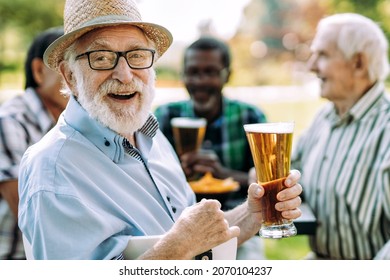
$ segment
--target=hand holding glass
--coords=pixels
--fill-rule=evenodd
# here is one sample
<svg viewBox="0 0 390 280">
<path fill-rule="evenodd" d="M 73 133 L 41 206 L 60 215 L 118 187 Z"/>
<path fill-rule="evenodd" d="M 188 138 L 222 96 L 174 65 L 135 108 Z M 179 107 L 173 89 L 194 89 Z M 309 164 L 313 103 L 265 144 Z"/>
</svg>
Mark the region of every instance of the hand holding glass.
<svg viewBox="0 0 390 280">
<path fill-rule="evenodd" d="M 287 220 L 282 217 L 281 213 L 275 209 L 275 205 L 278 201 L 276 197 L 277 193 L 285 188 L 284 182 L 290 171 L 290 164 L 294 123 L 263 123 L 244 125 L 244 126 L 254 162 L 256 173 L 258 183 L 264 187 L 265 193 L 261 199 L 263 222 L 259 232 L 259 236 L 267 238 L 281 238 L 296 235 L 297 231 L 291 220 Z"/>
</svg>

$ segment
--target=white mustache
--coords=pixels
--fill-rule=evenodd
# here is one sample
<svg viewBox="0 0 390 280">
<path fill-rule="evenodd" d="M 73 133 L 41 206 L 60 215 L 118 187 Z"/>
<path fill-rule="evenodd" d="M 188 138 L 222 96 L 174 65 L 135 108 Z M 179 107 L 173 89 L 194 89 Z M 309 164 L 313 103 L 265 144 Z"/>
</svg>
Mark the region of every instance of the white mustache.
<svg viewBox="0 0 390 280">
<path fill-rule="evenodd" d="M 99 92 L 104 95 L 108 94 L 109 93 L 126 92 L 130 93 L 137 92 L 142 92 L 143 87 L 143 83 L 140 81 L 136 79 L 135 78 L 133 82 L 131 85 L 127 84 L 123 84 L 116 80 L 113 80 L 107 81 L 100 86 Z"/>
</svg>

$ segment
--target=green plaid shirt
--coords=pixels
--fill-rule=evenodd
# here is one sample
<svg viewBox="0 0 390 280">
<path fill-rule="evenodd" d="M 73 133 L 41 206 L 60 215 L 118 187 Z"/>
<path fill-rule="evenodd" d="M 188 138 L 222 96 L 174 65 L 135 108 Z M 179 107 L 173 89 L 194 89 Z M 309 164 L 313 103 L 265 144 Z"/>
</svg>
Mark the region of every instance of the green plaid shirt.
<svg viewBox="0 0 390 280">
<path fill-rule="evenodd" d="M 215 151 L 223 165 L 231 169 L 247 172 L 253 166 L 253 162 L 249 146 L 243 126 L 244 124 L 266 122 L 266 116 L 260 109 L 252 105 L 238 101 L 229 99 L 224 97 L 223 102 L 222 114 L 213 123 L 208 123 L 202 148 L 207 149 L 211 149 Z M 162 105 L 156 109 L 155 113 L 161 129 L 173 146 L 173 135 L 170 120 L 175 117 L 196 117 L 193 108 L 193 104 L 191 100 L 185 101 L 175 102 Z"/>
</svg>

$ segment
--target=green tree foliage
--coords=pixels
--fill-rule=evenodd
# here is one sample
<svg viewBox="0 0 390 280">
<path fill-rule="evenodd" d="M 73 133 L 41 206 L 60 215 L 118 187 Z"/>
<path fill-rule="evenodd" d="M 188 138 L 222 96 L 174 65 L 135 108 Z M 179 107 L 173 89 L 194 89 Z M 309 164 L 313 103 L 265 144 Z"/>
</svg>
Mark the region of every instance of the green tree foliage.
<svg viewBox="0 0 390 280">
<path fill-rule="evenodd" d="M 25 41 L 29 41 L 38 33 L 47 28 L 54 26 L 62 25 L 64 0 L 33 0 L 35 1 L 27 0 L 0 0 L 0 32 L 4 32 L 10 28 L 17 30 L 18 35 Z"/>
<path fill-rule="evenodd" d="M 377 22 L 384 31 L 388 39 L 390 39 L 390 1 L 386 0 L 339 0 L 329 0 L 329 9 L 331 13 L 348 12 L 352 12 L 361 14 L 366 16 L 372 19 Z"/>
<path fill-rule="evenodd" d="M 63 25 L 63 16 L 64 0 L 0 0 L 0 87 L 2 80 L 2 75 L 4 71 L 18 71 L 22 66 L 25 53 L 32 39 L 40 32 L 50 27 Z"/>
</svg>

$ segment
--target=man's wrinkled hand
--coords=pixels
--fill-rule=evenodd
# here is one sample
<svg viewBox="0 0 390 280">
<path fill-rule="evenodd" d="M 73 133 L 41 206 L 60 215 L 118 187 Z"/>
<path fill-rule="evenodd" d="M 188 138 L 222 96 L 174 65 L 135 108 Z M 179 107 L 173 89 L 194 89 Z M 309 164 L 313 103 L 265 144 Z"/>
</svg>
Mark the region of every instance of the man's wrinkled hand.
<svg viewBox="0 0 390 280">
<path fill-rule="evenodd" d="M 287 178 L 284 183 L 286 188 L 279 192 L 277 196 L 278 201 L 275 206 L 276 210 L 282 212 L 282 216 L 287 219 L 294 219 L 298 218 L 301 214 L 299 207 L 302 201 L 299 195 L 302 193 L 302 186 L 298 182 L 301 176 L 300 172 L 297 170 L 292 170 Z M 256 183 L 252 183 L 249 187 L 248 192 L 248 208 L 251 213 L 255 214 L 258 221 L 262 220 L 260 199 L 264 194 L 264 188 Z"/>
<path fill-rule="evenodd" d="M 176 241 L 193 257 L 229 240 L 234 237 L 238 237 L 240 233 L 240 229 L 236 226 L 230 227 L 224 216 L 220 202 L 216 200 L 208 200 L 204 199 L 196 204 L 185 209 L 170 231 L 170 234 L 175 234 Z"/>
</svg>

